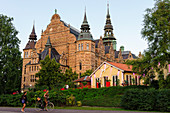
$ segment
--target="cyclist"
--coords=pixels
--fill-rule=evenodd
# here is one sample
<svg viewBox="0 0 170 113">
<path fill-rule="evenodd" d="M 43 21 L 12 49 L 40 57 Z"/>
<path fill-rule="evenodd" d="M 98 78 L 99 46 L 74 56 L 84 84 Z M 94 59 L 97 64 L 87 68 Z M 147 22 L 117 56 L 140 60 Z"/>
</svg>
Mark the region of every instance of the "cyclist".
<svg viewBox="0 0 170 113">
<path fill-rule="evenodd" d="M 46 93 L 44 95 L 45 107 L 44 105 L 46 112 L 47 110 L 47 108 L 46 107 L 48 103 L 49 93 L 48 92 L 50 91 L 46 90 Z"/>
</svg>

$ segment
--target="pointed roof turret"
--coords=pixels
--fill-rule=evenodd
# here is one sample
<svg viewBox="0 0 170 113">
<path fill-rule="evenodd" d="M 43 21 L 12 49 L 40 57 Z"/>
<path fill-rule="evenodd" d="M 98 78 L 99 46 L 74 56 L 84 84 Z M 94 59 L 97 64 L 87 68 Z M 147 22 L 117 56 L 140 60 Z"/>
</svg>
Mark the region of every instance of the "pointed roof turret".
<svg viewBox="0 0 170 113">
<path fill-rule="evenodd" d="M 87 30 L 90 30 L 90 27 L 87 20 L 86 13 L 86 9 L 85 11 L 84 18 L 83 22 L 81 26 L 81 30 L 85 30 L 83 29 Z"/>
<path fill-rule="evenodd" d="M 90 30 L 89 24 L 88 23 L 86 14 L 86 10 L 85 9 L 84 19 L 80 29 L 81 29 L 81 32 L 78 37 L 78 40 L 93 40 L 93 38 L 89 30 Z"/>
<path fill-rule="evenodd" d="M 46 48 L 52 47 L 50 40 L 50 36 L 48 36 L 47 43 L 45 45 Z"/>
<path fill-rule="evenodd" d="M 31 33 L 29 37 L 30 40 L 37 40 L 36 36 L 37 38 L 37 36 L 35 32 L 35 29 L 33 24 L 33 28 Z"/>
<path fill-rule="evenodd" d="M 104 27 L 104 33 L 103 42 L 105 46 L 110 46 L 112 42 L 113 46 L 114 46 L 113 42 L 117 39 L 114 37 L 113 30 L 113 26 L 112 26 L 109 12 L 109 2 L 107 5 L 107 12 L 106 19 L 106 23 Z"/>
</svg>

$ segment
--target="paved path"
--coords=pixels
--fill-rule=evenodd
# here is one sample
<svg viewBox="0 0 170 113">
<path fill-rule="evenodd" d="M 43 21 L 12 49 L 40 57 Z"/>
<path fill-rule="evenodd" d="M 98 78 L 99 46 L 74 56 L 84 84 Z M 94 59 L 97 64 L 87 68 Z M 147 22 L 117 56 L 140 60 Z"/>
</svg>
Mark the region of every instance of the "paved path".
<svg viewBox="0 0 170 113">
<path fill-rule="evenodd" d="M 51 113 L 160 113 L 158 112 L 142 112 L 128 111 L 108 111 L 94 110 L 73 110 L 59 109 L 54 109 Z M 21 108 L 17 108 L 7 107 L 0 107 L 0 113 L 21 113 Z M 35 108 L 25 108 L 25 112 L 26 111 L 25 113 L 48 113 L 50 112 L 44 111 L 37 112 L 33 109 Z"/>
</svg>

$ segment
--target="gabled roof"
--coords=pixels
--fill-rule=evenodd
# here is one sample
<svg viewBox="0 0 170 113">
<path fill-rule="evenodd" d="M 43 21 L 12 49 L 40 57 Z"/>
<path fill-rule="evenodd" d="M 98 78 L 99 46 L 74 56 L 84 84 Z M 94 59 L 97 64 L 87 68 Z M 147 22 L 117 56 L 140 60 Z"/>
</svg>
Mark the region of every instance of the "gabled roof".
<svg viewBox="0 0 170 113">
<path fill-rule="evenodd" d="M 126 71 L 132 71 L 132 65 L 130 65 L 119 63 L 107 62 L 108 63 L 123 70 Z"/>
<path fill-rule="evenodd" d="M 105 64 L 107 64 L 114 67 L 115 68 L 123 72 L 132 72 L 132 65 L 130 65 L 119 63 L 117 63 L 109 62 L 106 61 L 102 63 L 90 76 L 90 78 L 93 74 L 94 76 L 94 72 L 95 73 Z"/>
<path fill-rule="evenodd" d="M 74 82 L 80 82 L 87 81 L 91 81 L 90 77 L 88 76 L 84 76 L 86 77 L 82 77 L 78 79 L 73 81 Z"/>
</svg>

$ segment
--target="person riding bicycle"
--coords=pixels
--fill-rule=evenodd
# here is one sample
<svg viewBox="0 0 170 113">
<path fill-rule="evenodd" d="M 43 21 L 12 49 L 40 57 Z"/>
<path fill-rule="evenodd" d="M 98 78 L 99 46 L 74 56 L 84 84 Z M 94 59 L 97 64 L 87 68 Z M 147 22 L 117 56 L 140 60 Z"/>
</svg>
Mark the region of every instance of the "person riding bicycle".
<svg viewBox="0 0 170 113">
<path fill-rule="evenodd" d="M 46 93 L 44 95 L 45 106 L 44 106 L 47 111 L 46 105 L 47 107 L 48 102 L 49 94 L 48 92 L 50 91 L 46 90 Z"/>
<path fill-rule="evenodd" d="M 45 102 L 43 101 L 44 100 L 39 97 L 37 97 L 37 101 L 40 103 L 38 107 L 42 109 L 43 111 L 44 109 Z"/>
</svg>

